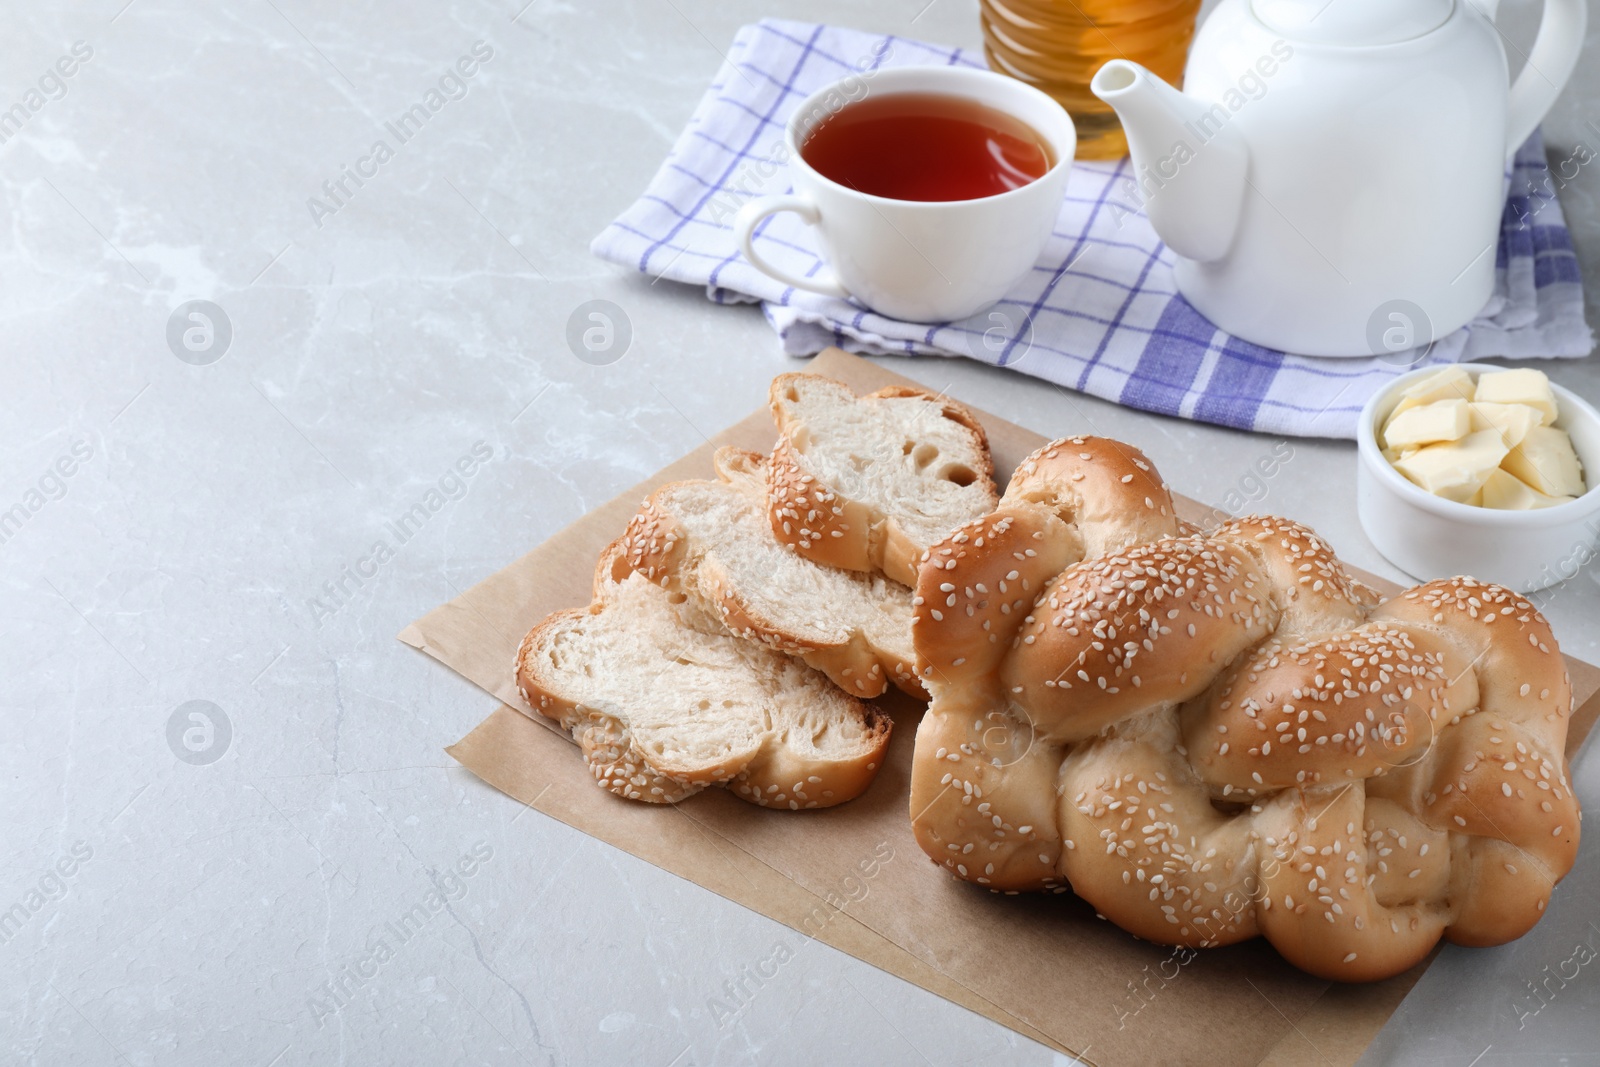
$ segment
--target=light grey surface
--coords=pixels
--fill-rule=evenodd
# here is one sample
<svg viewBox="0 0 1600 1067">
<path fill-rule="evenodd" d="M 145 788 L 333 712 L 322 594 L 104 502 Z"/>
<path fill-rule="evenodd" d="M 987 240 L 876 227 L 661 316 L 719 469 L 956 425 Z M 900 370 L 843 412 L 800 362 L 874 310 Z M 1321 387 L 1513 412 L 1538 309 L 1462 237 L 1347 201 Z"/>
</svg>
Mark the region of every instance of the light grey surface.
<svg viewBox="0 0 1600 1067">
<path fill-rule="evenodd" d="M 99 0 L 83 5 L 6 3 L 0 108 L 19 98 L 79 39 L 94 55 L 0 152 L 0 192 L 10 224 L 0 236 L 0 510 L 44 482 L 52 497 L 0 549 L 4 726 L 0 728 L 1 910 L 18 901 L 30 915 L 0 946 L 0 1063 L 83 1063 L 1052 1064 L 1061 1058 L 961 1009 L 513 803 L 457 767 L 441 752 L 492 708 L 484 694 L 393 639 L 398 629 L 753 408 L 785 360 L 759 314 L 595 262 L 586 242 L 644 186 L 711 77 L 737 25 L 767 15 L 824 20 L 971 46 L 978 32 L 971 0 L 576 2 L 320 5 L 304 0 Z M 1378 1041 L 1372 1062 L 1599 1063 L 1600 963 L 1582 967 L 1536 1016 L 1525 984 L 1599 939 L 1595 848 L 1591 843 L 1536 933 L 1502 950 L 1448 951 Z M 967 362 L 893 362 L 896 370 L 1052 436 L 1086 429 L 1138 442 L 1178 488 L 1218 505 L 1275 441 L 1128 411 Z M 1315 524 L 1354 563 L 1388 573 L 1354 523 L 1352 446 L 1304 441 L 1258 505 Z M 480 39 L 495 49 L 480 73 L 336 213 L 315 225 L 307 204 Z M 570 312 L 593 297 L 616 301 L 633 322 L 632 350 L 609 368 L 579 363 L 563 341 Z M 232 321 L 232 347 L 209 367 L 181 363 L 167 347 L 168 315 L 188 299 L 214 300 Z M 1547 129 L 1553 157 L 1600 144 L 1600 65 L 1587 61 Z M 1552 599 L 1549 611 L 1566 648 L 1600 660 L 1600 574 L 1592 568 Z M 1600 322 L 1600 178 L 1591 164 L 1562 192 L 1590 281 L 1591 321 Z M 167 737 L 176 708 L 211 700 L 231 723 L 231 742 L 210 765 L 181 763 Z M 405 542 L 388 528 L 481 441 L 493 455 Z M 733 1020 L 719 1023 L 711 999 L 784 943 L 796 953 Z M 1591 360 L 1550 368 L 1569 388 L 1600 399 L 1600 370 Z M 46 473 L 78 440 L 93 450 L 58 492 Z M 1591 749 L 1580 768 L 1585 805 L 1600 803 L 1600 762 Z M 78 844 L 92 856 L 59 882 L 47 872 Z M 352 994 L 335 1006 L 320 987 L 343 976 Z M 1526 48 L 1526 4 L 1507 18 Z M 444 877 L 477 848 L 472 877 Z M 409 913 L 417 929 L 402 941 L 391 926 Z M 366 565 L 381 538 L 393 557 Z"/>
</svg>

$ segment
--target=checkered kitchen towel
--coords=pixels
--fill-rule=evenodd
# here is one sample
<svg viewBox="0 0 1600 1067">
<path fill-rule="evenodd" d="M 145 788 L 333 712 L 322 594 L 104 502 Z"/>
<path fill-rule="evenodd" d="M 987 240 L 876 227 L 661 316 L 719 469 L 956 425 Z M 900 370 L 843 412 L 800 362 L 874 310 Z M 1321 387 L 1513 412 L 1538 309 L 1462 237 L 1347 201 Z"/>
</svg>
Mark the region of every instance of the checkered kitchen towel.
<svg viewBox="0 0 1600 1067">
<path fill-rule="evenodd" d="M 655 276 L 703 285 L 715 303 L 759 301 L 790 354 L 811 354 L 832 343 L 855 352 L 968 356 L 1144 410 L 1276 434 L 1353 438 L 1357 414 L 1370 394 L 1413 366 L 1497 356 L 1532 358 L 1587 355 L 1594 343 L 1584 319 L 1580 272 L 1537 133 L 1517 154 L 1498 253 L 1496 294 L 1477 321 L 1437 343 L 1425 358 L 1319 359 L 1257 347 L 1218 330 L 1176 293 L 1171 274 L 1173 257 L 1126 194 L 1128 163 L 1076 163 L 1052 238 L 1034 271 L 994 310 L 961 322 L 932 326 L 889 319 L 850 302 L 788 288 L 753 268 L 737 251 L 731 227 L 734 212 L 753 196 L 790 190 L 781 154 L 785 123 L 793 108 L 814 90 L 845 75 L 904 65 L 981 65 L 980 58 L 957 49 L 827 26 L 770 20 L 741 28 L 716 79 L 645 194 L 593 241 L 595 254 Z M 807 228 L 790 212 L 768 219 L 756 237 L 769 260 L 803 275 L 821 266 Z"/>
</svg>

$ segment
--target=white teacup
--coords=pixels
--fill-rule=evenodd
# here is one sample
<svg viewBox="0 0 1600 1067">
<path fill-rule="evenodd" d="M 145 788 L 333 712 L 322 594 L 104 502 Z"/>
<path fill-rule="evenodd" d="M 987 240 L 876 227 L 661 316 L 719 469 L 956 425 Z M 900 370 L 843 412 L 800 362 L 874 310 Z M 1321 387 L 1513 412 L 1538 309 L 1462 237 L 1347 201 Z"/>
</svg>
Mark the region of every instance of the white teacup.
<svg viewBox="0 0 1600 1067">
<path fill-rule="evenodd" d="M 819 90 L 800 104 L 786 126 L 786 147 L 794 195 L 763 196 L 743 206 L 733 224 L 741 252 L 754 267 L 790 287 L 858 301 L 885 316 L 916 322 L 945 322 L 965 319 L 994 305 L 1032 268 L 1042 252 L 1057 219 L 1076 145 L 1075 127 L 1066 111 L 1046 94 L 1012 78 L 972 68 L 912 67 L 877 71 L 870 77 L 869 94 L 934 93 L 967 98 L 1022 120 L 1046 140 L 1056 161 L 1044 175 L 1025 186 L 981 199 L 933 202 L 898 200 L 862 193 L 828 179 L 809 165 L 799 151 L 814 128 L 839 109 L 839 101 L 859 99 L 863 78 L 856 74 Z M 822 256 L 829 265 L 810 277 L 799 277 L 766 262 L 753 245 L 754 230 L 766 217 L 781 211 L 794 211 L 815 230 Z"/>
</svg>

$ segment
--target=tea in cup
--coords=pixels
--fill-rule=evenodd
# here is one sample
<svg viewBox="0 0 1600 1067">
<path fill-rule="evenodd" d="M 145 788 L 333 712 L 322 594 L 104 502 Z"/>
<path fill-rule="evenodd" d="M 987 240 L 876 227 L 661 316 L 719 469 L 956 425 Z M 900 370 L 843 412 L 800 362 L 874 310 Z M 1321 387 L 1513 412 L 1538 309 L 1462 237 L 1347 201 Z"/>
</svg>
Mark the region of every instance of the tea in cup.
<svg viewBox="0 0 1600 1067">
<path fill-rule="evenodd" d="M 979 314 L 1000 300 L 1037 262 L 1057 220 L 1076 143 L 1073 121 L 1057 102 L 1034 88 L 985 70 L 914 66 L 876 72 L 864 97 L 857 77 L 825 87 L 801 103 L 785 128 L 793 194 L 761 197 L 741 209 L 733 225 L 742 253 L 756 268 L 791 287 L 857 301 L 888 317 L 918 322 L 949 322 Z M 807 278 L 768 263 L 754 246 L 754 231 L 765 218 L 792 210 L 813 228 L 825 266 Z"/>
</svg>

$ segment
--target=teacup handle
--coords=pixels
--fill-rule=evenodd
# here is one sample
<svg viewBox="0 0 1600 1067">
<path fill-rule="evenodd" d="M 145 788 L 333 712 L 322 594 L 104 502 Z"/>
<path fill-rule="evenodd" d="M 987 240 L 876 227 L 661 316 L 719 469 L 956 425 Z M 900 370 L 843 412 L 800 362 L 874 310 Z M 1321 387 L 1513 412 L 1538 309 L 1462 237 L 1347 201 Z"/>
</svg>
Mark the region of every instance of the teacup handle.
<svg viewBox="0 0 1600 1067">
<path fill-rule="evenodd" d="M 740 250 L 747 260 L 760 271 L 788 286 L 846 300 L 850 295 L 830 269 L 822 267 L 815 276 L 807 278 L 792 274 L 770 263 L 757 252 L 753 243 L 754 232 L 761 222 L 773 214 L 785 211 L 795 212 L 808 226 L 816 226 L 821 218 L 820 210 L 814 202 L 799 195 L 775 195 L 760 197 L 744 205 L 735 216 L 734 229 Z"/>
</svg>

